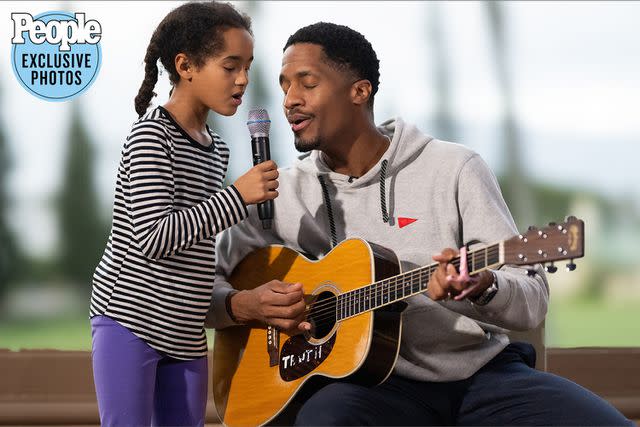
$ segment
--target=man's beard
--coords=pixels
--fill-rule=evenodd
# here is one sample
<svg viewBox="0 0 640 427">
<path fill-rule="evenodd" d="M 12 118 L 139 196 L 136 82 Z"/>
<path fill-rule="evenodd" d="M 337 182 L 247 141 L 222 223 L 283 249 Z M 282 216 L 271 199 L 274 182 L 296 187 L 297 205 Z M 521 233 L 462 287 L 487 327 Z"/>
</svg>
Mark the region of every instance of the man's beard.
<svg viewBox="0 0 640 427">
<path fill-rule="evenodd" d="M 296 137 L 295 137 L 294 141 L 294 145 L 296 149 L 300 152 L 305 153 L 319 148 L 321 144 L 321 139 L 318 137 L 314 138 L 316 139 L 306 140 Z"/>
</svg>

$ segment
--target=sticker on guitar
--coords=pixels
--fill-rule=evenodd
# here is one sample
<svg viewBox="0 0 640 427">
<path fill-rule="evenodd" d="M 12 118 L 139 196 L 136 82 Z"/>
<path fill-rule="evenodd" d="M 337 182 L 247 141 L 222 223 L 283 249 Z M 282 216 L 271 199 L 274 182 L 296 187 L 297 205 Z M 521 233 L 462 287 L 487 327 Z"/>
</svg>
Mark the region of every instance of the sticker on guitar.
<svg viewBox="0 0 640 427">
<path fill-rule="evenodd" d="M 296 363 L 301 363 L 313 361 L 321 359 L 322 355 L 322 345 L 315 347 L 317 348 L 304 350 L 301 355 L 288 355 L 282 358 L 283 369 L 287 369 L 289 367 L 293 367 Z"/>
<path fill-rule="evenodd" d="M 302 334 L 291 337 L 285 342 L 281 350 L 279 369 L 281 378 L 285 381 L 292 381 L 306 375 L 322 363 L 330 354 L 335 342 L 336 334 L 326 341 L 321 344 L 311 344 Z"/>
</svg>

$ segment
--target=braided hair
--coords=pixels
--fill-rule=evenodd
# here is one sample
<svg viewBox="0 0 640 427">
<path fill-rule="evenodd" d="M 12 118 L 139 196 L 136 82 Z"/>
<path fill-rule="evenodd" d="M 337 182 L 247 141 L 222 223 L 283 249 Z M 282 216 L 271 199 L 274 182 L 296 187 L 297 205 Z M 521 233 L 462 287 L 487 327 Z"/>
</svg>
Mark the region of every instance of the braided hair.
<svg viewBox="0 0 640 427">
<path fill-rule="evenodd" d="M 204 65 L 207 59 L 213 57 L 224 48 L 224 41 L 223 34 L 227 29 L 234 28 L 246 29 L 251 35 L 251 20 L 246 14 L 242 14 L 228 3 L 211 2 L 192 2 L 184 4 L 171 11 L 162 21 L 155 30 L 152 36 L 145 55 L 145 76 L 135 99 L 135 109 L 140 117 L 144 115 L 153 97 L 157 95 L 154 91 L 158 78 L 159 69 L 157 65 L 158 59 L 168 72 L 170 81 L 174 86 L 179 82 L 180 77 L 175 67 L 175 58 L 177 54 L 183 53 L 189 57 L 191 63 L 196 67 Z"/>
</svg>

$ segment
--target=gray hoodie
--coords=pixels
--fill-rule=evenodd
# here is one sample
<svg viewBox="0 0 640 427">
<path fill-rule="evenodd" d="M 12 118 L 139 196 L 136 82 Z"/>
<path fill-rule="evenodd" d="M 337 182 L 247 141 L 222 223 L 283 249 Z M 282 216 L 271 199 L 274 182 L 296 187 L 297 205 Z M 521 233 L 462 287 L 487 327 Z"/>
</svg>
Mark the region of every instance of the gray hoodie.
<svg viewBox="0 0 640 427">
<path fill-rule="evenodd" d="M 255 206 L 251 206 L 248 219 L 224 232 L 219 239 L 217 272 L 212 305 L 207 324 L 219 329 L 234 324 L 225 309 L 225 297 L 231 289 L 225 279 L 244 256 L 254 249 L 272 244 L 281 244 L 316 259 L 321 258 L 332 249 L 332 230 L 337 242 L 353 237 L 359 237 L 393 250 L 401 262 L 402 272 L 433 263 L 432 255 L 447 247 L 458 248 L 473 240 L 488 244 L 512 237 L 517 231 L 493 174 L 478 154 L 461 145 L 433 139 L 399 118 L 383 123 L 378 129 L 391 139 L 391 144 L 377 164 L 363 176 L 356 179 L 330 171 L 317 150 L 303 157 L 290 168 L 281 169 L 272 230 L 263 231 Z M 508 343 L 507 330 L 526 330 L 534 328 L 545 318 L 548 300 L 548 286 L 540 265 L 536 267 L 538 274 L 530 278 L 524 269 L 504 265 L 497 273 L 499 292 L 486 306 L 473 305 L 469 300 L 433 302 L 423 293 L 406 299 L 408 306 L 403 315 L 403 328 L 400 352 L 394 373 L 411 379 L 427 381 L 450 381 L 468 378 L 504 348 Z"/>
</svg>

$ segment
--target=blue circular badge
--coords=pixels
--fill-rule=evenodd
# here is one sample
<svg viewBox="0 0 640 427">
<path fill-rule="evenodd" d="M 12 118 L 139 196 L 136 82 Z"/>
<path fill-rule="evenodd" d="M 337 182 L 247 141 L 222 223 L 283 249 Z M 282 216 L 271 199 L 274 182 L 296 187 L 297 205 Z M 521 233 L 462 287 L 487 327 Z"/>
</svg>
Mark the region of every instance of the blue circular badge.
<svg viewBox="0 0 640 427">
<path fill-rule="evenodd" d="M 85 14 L 73 14 L 62 11 L 49 11 L 31 18 L 30 14 L 22 14 L 14 20 L 16 37 L 20 32 L 23 43 L 13 41 L 12 62 L 14 72 L 18 80 L 27 91 L 41 99 L 54 102 L 66 101 L 79 95 L 88 89 L 96 79 L 101 65 L 101 49 L 99 41 L 94 43 L 87 42 L 90 29 L 85 27 Z M 100 34 L 92 33 L 93 40 L 99 40 Z"/>
</svg>

